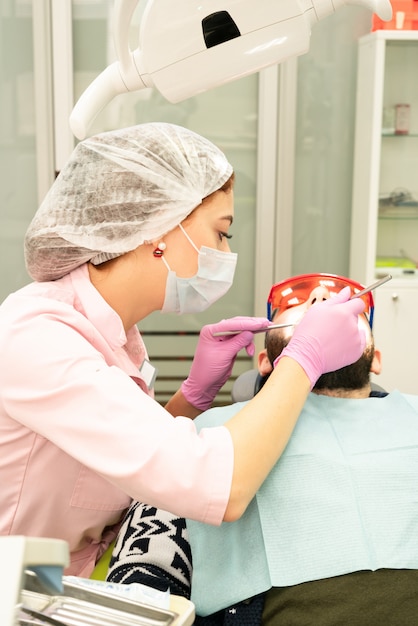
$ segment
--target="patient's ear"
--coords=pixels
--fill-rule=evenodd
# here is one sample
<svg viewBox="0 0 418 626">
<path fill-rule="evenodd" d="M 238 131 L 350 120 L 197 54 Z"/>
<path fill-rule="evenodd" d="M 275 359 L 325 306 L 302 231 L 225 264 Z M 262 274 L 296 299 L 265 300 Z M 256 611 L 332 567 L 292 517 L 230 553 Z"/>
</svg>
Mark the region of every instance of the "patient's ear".
<svg viewBox="0 0 418 626">
<path fill-rule="evenodd" d="M 371 372 L 377 375 L 381 373 L 382 366 L 381 368 L 381 354 L 380 350 L 375 349 L 374 353 L 374 357 L 371 366 Z"/>
<path fill-rule="evenodd" d="M 258 369 L 261 376 L 266 376 L 272 372 L 273 368 L 267 356 L 267 351 L 268 350 L 265 349 L 261 350 L 258 356 Z"/>
</svg>

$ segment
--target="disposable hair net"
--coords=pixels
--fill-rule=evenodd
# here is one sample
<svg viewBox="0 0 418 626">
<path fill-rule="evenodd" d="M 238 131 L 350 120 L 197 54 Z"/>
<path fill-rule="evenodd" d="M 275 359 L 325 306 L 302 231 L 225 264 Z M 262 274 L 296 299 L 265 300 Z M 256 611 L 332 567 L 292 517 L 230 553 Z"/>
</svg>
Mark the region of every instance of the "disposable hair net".
<svg viewBox="0 0 418 626">
<path fill-rule="evenodd" d="M 198 206 L 205 197 L 218 190 L 232 175 L 233 169 L 220 149 L 203 137 L 183 127 L 166 123 L 147 123 L 124 129 L 102 133 L 79 143 L 49 191 L 30 224 L 25 237 L 25 259 L 28 272 L 33 279 L 39 281 L 56 280 L 87 261 L 97 264 L 130 251 L 142 244 L 159 238 L 174 228 Z"/>
</svg>

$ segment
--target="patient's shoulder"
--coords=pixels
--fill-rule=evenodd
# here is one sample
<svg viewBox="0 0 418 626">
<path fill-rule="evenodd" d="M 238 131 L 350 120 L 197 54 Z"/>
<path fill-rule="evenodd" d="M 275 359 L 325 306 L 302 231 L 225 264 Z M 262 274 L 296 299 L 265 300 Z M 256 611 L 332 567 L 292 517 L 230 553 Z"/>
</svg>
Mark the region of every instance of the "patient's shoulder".
<svg viewBox="0 0 418 626">
<path fill-rule="evenodd" d="M 212 408 L 204 412 L 195 419 L 195 423 L 199 431 L 200 430 L 205 427 L 213 427 L 222 425 L 236 414 L 241 408 L 247 404 L 247 402 L 240 402 L 224 406 Z"/>
</svg>

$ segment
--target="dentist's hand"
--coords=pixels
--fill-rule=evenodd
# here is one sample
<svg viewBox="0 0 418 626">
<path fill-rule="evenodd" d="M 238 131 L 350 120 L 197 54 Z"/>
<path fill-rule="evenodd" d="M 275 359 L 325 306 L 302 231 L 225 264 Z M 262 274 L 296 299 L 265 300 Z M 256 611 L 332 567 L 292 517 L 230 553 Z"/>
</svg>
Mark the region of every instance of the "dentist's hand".
<svg viewBox="0 0 418 626">
<path fill-rule="evenodd" d="M 197 347 L 188 378 L 181 385 L 182 393 L 188 402 L 200 410 L 205 410 L 210 407 L 218 391 L 230 377 L 237 354 L 241 349 L 245 349 L 249 357 L 254 355 L 253 331 L 266 327 L 270 324 L 268 318 L 260 318 L 240 316 L 224 320 L 218 323 L 204 326 L 201 330 Z M 213 337 L 213 334 L 231 330 L 240 330 L 240 334 Z"/>
<path fill-rule="evenodd" d="M 345 287 L 334 297 L 312 306 L 296 326 L 290 342 L 275 361 L 274 366 L 284 356 L 290 357 L 297 361 L 305 371 L 311 382 L 311 389 L 322 374 L 337 370 L 358 360 L 363 353 L 366 343 L 365 332 L 358 327 L 358 315 L 364 311 L 365 305 L 361 298 L 350 299 L 351 291 L 349 287 Z"/>
</svg>

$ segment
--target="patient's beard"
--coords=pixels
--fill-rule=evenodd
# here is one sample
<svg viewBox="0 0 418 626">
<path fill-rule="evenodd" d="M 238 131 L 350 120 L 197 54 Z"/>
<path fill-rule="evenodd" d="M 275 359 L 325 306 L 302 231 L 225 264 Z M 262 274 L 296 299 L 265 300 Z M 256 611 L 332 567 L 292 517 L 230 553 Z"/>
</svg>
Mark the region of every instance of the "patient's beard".
<svg viewBox="0 0 418 626">
<path fill-rule="evenodd" d="M 363 353 L 359 360 L 352 364 L 330 373 L 322 374 L 314 386 L 313 390 L 323 390 L 327 389 L 334 390 L 340 389 L 349 390 L 356 390 L 361 389 L 370 383 L 370 371 L 374 355 L 374 346 L 368 346 Z"/>
<path fill-rule="evenodd" d="M 374 346 L 372 345 L 366 348 L 359 360 L 352 364 L 344 367 L 338 370 L 321 375 L 312 390 L 323 390 L 327 389 L 332 390 L 342 389 L 347 390 L 356 390 L 361 389 L 370 383 L 370 371 L 374 356 Z M 266 341 L 267 355 L 271 363 L 282 351 L 291 339 L 285 338 L 275 331 L 267 334 Z"/>
</svg>

